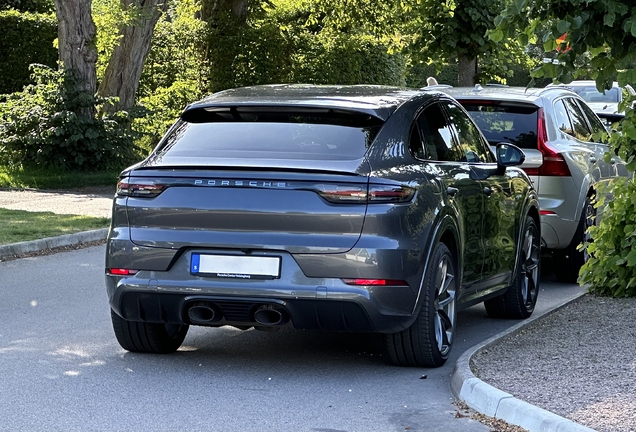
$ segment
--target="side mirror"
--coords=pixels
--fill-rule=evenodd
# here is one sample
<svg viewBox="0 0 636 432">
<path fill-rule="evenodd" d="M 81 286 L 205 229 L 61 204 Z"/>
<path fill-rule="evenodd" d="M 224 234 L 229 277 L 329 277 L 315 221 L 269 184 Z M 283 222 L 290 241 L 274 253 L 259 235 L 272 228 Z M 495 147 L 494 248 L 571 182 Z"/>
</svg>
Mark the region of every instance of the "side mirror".
<svg viewBox="0 0 636 432">
<path fill-rule="evenodd" d="M 505 171 L 505 168 L 511 166 L 518 166 L 522 164 L 525 160 L 525 155 L 522 150 L 513 144 L 503 142 L 496 145 L 496 151 L 497 165 L 501 171 Z"/>
</svg>

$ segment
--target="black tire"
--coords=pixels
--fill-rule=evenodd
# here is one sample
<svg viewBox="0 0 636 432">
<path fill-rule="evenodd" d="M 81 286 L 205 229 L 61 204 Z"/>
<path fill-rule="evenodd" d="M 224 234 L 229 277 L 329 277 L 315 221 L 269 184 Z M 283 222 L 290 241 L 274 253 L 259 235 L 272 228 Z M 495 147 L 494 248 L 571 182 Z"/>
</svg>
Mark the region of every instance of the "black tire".
<svg viewBox="0 0 636 432">
<path fill-rule="evenodd" d="M 174 352 L 180 347 L 188 331 L 189 325 L 167 324 L 161 324 L 129 321 L 122 318 L 111 309 L 111 318 L 115 335 L 120 345 L 125 349 L 132 352 L 165 354 Z"/>
<path fill-rule="evenodd" d="M 576 283 L 578 279 L 580 269 L 587 260 L 588 256 L 585 250 L 577 250 L 578 246 L 586 240 L 586 235 L 587 228 L 594 224 L 596 214 L 596 210 L 593 205 L 592 198 L 588 197 L 585 202 L 579 223 L 573 239 L 568 247 L 562 250 L 556 250 L 553 252 L 555 276 L 559 282 L 570 283 Z"/>
<path fill-rule="evenodd" d="M 423 301 L 416 320 L 409 328 L 397 333 L 385 335 L 385 346 L 392 364 L 402 366 L 439 367 L 445 363 L 449 356 L 456 327 L 456 295 L 457 291 L 456 268 L 455 260 L 445 244 L 441 243 L 436 246 L 425 275 L 422 289 Z"/>
<path fill-rule="evenodd" d="M 531 216 L 526 216 L 521 242 L 518 248 L 518 258 L 512 284 L 505 293 L 484 302 L 488 315 L 495 318 L 502 318 L 523 319 L 527 318 L 533 313 L 536 303 L 539 290 L 541 254 L 540 247 L 540 237 L 535 220 Z"/>
</svg>

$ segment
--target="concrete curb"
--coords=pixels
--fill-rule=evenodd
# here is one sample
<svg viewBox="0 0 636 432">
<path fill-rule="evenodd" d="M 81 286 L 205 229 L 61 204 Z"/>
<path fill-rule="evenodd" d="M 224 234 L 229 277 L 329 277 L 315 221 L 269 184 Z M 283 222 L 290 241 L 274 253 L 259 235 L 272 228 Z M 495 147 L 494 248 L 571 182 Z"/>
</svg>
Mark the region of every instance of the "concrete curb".
<svg viewBox="0 0 636 432">
<path fill-rule="evenodd" d="M 30 241 L 22 242 L 0 246 L 0 259 L 4 258 L 42 250 L 74 245 L 96 241 L 105 240 L 108 232 L 108 227 L 102 229 L 87 231 Z"/>
<path fill-rule="evenodd" d="M 592 429 L 579 424 L 521 400 L 482 381 L 473 374 L 469 364 L 473 355 L 493 345 L 503 339 L 512 336 L 528 325 L 547 316 L 584 295 L 583 293 L 560 305 L 554 306 L 540 315 L 532 317 L 472 347 L 461 355 L 455 365 L 451 378 L 451 390 L 456 397 L 464 402 L 471 408 L 482 414 L 500 419 L 512 424 L 525 428 L 530 432 L 596 432 Z"/>
</svg>

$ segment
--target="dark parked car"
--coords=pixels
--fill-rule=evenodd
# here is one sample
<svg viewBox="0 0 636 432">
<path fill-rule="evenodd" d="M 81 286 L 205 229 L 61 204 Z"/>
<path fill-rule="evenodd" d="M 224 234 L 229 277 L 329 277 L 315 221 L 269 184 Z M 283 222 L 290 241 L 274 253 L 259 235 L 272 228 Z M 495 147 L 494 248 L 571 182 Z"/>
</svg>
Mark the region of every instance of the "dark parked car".
<svg viewBox="0 0 636 432">
<path fill-rule="evenodd" d="M 533 312 L 539 288 L 540 236 L 537 195 L 524 171 L 512 166 L 523 163 L 524 152 L 508 143 L 497 146 L 497 160 L 468 114 L 450 97 L 444 93 L 377 86 L 350 86 L 272 85 L 222 91 L 188 107 L 148 158 L 124 171 L 119 181 L 107 243 L 106 282 L 115 334 L 122 347 L 129 351 L 163 353 L 178 350 L 190 325 L 225 326 L 273 330 L 280 326 L 331 331 L 384 333 L 390 358 L 397 365 L 440 366 L 447 360 L 454 338 L 458 310 L 485 300 L 487 312 L 494 317 L 526 318 Z"/>
</svg>

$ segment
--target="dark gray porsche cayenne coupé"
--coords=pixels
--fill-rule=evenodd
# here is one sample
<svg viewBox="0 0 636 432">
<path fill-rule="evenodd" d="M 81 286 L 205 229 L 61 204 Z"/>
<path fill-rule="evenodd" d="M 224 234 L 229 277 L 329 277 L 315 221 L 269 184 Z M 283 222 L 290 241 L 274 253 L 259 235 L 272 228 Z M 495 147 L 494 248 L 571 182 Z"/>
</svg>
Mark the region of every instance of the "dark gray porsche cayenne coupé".
<svg viewBox="0 0 636 432">
<path fill-rule="evenodd" d="M 271 85 L 227 90 L 188 106 L 148 158 L 122 172 L 114 202 L 111 228 L 107 239 L 106 282 L 115 334 L 123 349 L 139 352 L 164 353 L 178 350 L 190 325 L 269 329 L 284 326 L 342 332 L 375 332 L 384 334 L 389 357 L 394 364 L 434 367 L 446 362 L 453 342 L 458 310 L 483 301 L 490 316 L 526 319 L 533 311 L 539 289 L 540 242 L 538 197 L 526 174 L 514 166 L 522 163 L 525 155 L 513 145 L 499 143 L 494 156 L 483 136 L 461 106 L 450 97 L 439 92 L 378 86 Z"/>
</svg>

